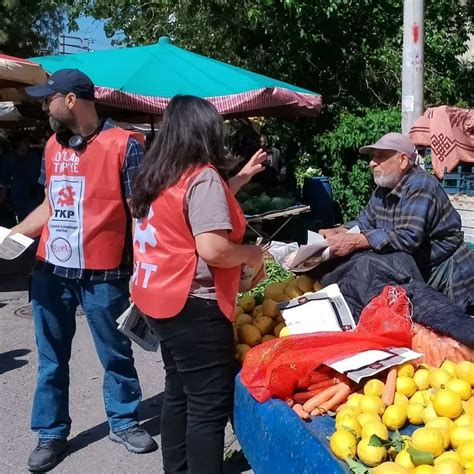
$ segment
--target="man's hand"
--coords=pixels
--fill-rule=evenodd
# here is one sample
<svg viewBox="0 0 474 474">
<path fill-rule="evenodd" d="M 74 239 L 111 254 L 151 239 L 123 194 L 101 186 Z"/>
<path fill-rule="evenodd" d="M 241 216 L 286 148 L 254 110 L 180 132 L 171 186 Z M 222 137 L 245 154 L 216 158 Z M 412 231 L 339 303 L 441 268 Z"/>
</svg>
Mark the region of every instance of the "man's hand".
<svg viewBox="0 0 474 474">
<path fill-rule="evenodd" d="M 348 229 L 347 228 L 343 226 L 338 226 L 340 227 L 336 227 L 327 229 L 320 229 L 318 233 L 327 239 L 336 235 L 344 233 L 347 233 Z"/>
<path fill-rule="evenodd" d="M 330 247 L 331 256 L 343 257 L 352 253 L 358 250 L 369 249 L 370 245 L 367 239 L 363 234 L 358 234 L 350 233 L 344 232 L 346 233 L 340 233 L 326 239 Z"/>
<path fill-rule="evenodd" d="M 263 164 L 267 158 L 267 153 L 263 149 L 259 149 L 250 159 L 244 167 L 240 170 L 238 174 L 229 180 L 229 185 L 233 193 L 236 194 L 242 186 L 250 182 L 253 177 L 264 170 L 264 166 Z"/>
</svg>

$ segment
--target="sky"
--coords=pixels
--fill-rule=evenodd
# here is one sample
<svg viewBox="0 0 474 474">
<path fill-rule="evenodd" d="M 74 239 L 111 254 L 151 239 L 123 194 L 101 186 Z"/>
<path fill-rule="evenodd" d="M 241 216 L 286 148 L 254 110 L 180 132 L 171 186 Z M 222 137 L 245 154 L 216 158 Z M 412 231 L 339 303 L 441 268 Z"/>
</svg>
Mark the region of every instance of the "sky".
<svg viewBox="0 0 474 474">
<path fill-rule="evenodd" d="M 91 17 L 84 16 L 78 19 L 77 23 L 80 29 L 66 34 L 75 38 L 66 38 L 66 44 L 73 45 L 73 46 L 65 46 L 66 53 L 85 52 L 87 47 L 95 51 L 112 48 L 111 39 L 107 38 L 104 31 L 104 27 L 105 21 L 101 20 L 97 20 Z M 75 46 L 82 46 L 80 48 Z"/>
</svg>

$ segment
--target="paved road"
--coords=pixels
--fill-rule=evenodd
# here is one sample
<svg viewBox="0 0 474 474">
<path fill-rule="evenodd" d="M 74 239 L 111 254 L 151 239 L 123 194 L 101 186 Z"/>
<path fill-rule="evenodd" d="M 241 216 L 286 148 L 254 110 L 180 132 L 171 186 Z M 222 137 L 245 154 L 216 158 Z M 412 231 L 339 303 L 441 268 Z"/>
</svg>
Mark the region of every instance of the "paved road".
<svg viewBox="0 0 474 474">
<path fill-rule="evenodd" d="M 86 474 L 163 472 L 160 451 L 143 455 L 132 455 L 121 446 L 108 441 L 108 430 L 102 400 L 102 370 L 97 359 L 85 318 L 79 315 L 77 319 L 77 332 L 74 340 L 71 364 L 70 411 L 73 422 L 71 436 L 71 454 L 51 472 L 57 473 Z M 37 367 L 33 325 L 26 292 L 2 292 L 0 296 L 0 405 L 1 421 L 0 444 L 2 451 L 0 458 L 0 473 L 5 474 L 27 473 L 26 460 L 37 440 L 29 428 L 31 404 L 35 383 L 35 376 Z M 141 416 L 144 426 L 160 444 L 159 416 L 164 382 L 164 373 L 160 354 L 148 353 L 135 346 L 135 358 L 143 393 Z M 245 462 L 236 460 L 225 463 L 225 474 L 248 472 Z"/>
</svg>

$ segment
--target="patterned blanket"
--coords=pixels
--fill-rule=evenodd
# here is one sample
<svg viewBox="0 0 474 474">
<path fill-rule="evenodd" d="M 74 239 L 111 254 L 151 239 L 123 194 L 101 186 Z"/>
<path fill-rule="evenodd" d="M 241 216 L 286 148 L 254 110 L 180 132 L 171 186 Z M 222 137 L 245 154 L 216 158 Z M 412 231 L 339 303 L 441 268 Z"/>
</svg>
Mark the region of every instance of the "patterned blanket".
<svg viewBox="0 0 474 474">
<path fill-rule="evenodd" d="M 427 108 L 422 118 L 417 119 L 410 131 L 410 137 L 416 145 L 430 146 L 433 168 L 437 176 L 442 179 L 444 172 L 450 172 L 460 163 L 474 163 L 474 109 L 464 109 L 446 106 Z"/>
</svg>

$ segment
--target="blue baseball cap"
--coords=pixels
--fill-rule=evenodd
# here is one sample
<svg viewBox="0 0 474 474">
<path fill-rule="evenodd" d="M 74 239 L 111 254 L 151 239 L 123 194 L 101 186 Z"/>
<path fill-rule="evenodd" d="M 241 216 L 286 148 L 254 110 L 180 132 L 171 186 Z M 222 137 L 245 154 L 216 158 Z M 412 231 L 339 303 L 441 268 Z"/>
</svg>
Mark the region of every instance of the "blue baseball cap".
<svg viewBox="0 0 474 474">
<path fill-rule="evenodd" d="M 70 93 L 74 93 L 78 98 L 91 101 L 94 101 L 94 85 L 90 78 L 85 74 L 77 69 L 60 69 L 50 76 L 45 84 L 38 85 L 25 88 L 25 91 L 29 96 L 37 98 L 47 97 L 56 93 L 66 94 Z"/>
</svg>

